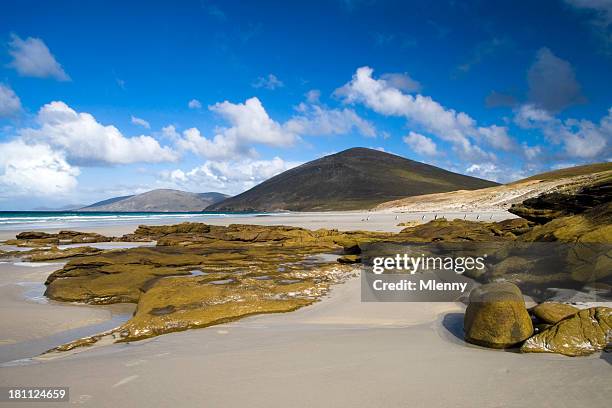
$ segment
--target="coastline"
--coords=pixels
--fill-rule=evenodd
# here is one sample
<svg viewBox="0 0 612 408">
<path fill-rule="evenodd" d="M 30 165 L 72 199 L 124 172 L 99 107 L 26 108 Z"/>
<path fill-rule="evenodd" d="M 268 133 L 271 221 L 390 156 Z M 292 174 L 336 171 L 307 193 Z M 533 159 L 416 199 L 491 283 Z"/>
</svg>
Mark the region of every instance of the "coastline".
<svg viewBox="0 0 612 408">
<path fill-rule="evenodd" d="M 464 304 L 447 302 L 361 303 L 359 278 L 332 287 L 331 292 L 320 301 L 290 313 L 257 315 L 230 323 L 169 334 L 131 343 L 102 345 L 0 365 L 0 386 L 53 384 L 70 387 L 71 402 L 100 407 L 133 406 L 203 406 L 245 407 L 291 406 L 300 407 L 323 406 L 411 406 L 427 400 L 427 407 L 448 407 L 496 406 L 503 400 L 505 407 L 540 406 L 543 398 L 552 406 L 607 407 L 611 397 L 612 357 L 610 353 L 580 358 L 571 358 L 558 355 L 525 355 L 510 351 L 492 350 L 466 344 L 462 337 Z M 233 223 L 268 225 L 292 225 L 315 229 L 319 227 L 397 231 L 399 222 L 421 219 L 423 213 L 332 212 L 210 219 L 210 224 L 225 225 Z M 137 225 L 120 225 L 95 228 L 66 228 L 117 235 L 131 232 Z M 31 281 L 40 283 L 51 269 L 37 267 Z M 101 311 L 103 307 L 66 304 L 62 307 Z M 20 321 L 24 315 L 17 306 L 11 318 Z M 512 218 L 507 212 L 491 214 L 493 219 Z M 4 274 L 7 279 L 17 279 L 14 275 Z M 90 321 L 83 319 L 80 323 L 85 327 Z"/>
<path fill-rule="evenodd" d="M 55 233 L 61 230 L 72 230 L 86 232 L 94 232 L 109 236 L 118 236 L 132 232 L 139 225 L 170 225 L 185 222 L 200 222 L 215 225 L 244 224 L 263 225 L 285 225 L 310 229 L 327 228 L 334 228 L 342 231 L 361 230 L 373 231 L 400 232 L 405 227 L 396 225 L 402 222 L 419 221 L 426 222 L 438 217 L 445 217 L 450 220 L 465 217 L 470 220 L 476 220 L 476 216 L 483 221 L 499 221 L 510 218 L 516 218 L 516 216 L 504 210 L 497 211 L 437 212 L 427 211 L 417 212 L 365 211 L 296 212 L 247 215 L 228 215 L 222 216 L 194 215 L 184 216 L 177 218 L 171 217 L 132 220 L 113 224 L 89 222 L 69 222 L 56 226 L 48 226 L 40 225 L 12 227 L 8 226 L 0 230 L 0 241 L 14 238 L 17 233 L 31 230 Z"/>
</svg>

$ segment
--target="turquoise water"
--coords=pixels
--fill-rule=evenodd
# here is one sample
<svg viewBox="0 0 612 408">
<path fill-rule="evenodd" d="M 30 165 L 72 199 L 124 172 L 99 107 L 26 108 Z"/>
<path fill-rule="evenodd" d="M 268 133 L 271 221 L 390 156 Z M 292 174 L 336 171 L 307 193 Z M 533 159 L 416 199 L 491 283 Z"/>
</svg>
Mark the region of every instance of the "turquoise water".
<svg viewBox="0 0 612 408">
<path fill-rule="evenodd" d="M 63 228 L 97 226 L 140 223 L 144 224 L 155 223 L 171 223 L 192 221 L 193 222 L 204 222 L 211 219 L 227 217 L 240 217 L 258 215 L 265 215 L 258 213 L 216 213 L 196 212 L 188 213 L 158 212 L 82 212 L 66 211 L 58 212 L 36 211 L 0 211 L 0 230 L 27 230 L 41 228 Z"/>
</svg>

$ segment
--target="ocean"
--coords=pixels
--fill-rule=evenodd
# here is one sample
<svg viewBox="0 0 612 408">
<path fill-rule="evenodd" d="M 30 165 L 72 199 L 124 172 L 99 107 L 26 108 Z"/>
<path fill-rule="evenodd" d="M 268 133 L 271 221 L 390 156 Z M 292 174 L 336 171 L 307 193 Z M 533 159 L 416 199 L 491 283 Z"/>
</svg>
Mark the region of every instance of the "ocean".
<svg viewBox="0 0 612 408">
<path fill-rule="evenodd" d="M 0 230 L 33 230 L 39 228 L 59 228 L 82 227 L 140 223 L 144 224 L 157 223 L 204 222 L 211 219 L 230 216 L 234 217 L 264 215 L 260 213 L 217 213 L 195 212 L 190 213 L 156 212 L 85 212 L 63 211 L 59 212 L 53 211 L 0 211 Z"/>
</svg>

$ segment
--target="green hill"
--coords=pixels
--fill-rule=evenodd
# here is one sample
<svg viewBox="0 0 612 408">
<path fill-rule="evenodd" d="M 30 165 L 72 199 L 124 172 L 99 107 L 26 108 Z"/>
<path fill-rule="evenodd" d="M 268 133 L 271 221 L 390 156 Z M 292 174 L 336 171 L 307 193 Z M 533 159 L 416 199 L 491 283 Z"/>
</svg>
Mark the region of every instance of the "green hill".
<svg viewBox="0 0 612 408">
<path fill-rule="evenodd" d="M 367 148 L 352 148 L 339 153 L 327 156 L 304 164 L 273 177 L 243 193 L 207 207 L 206 211 L 275 211 L 282 210 L 305 211 L 348 210 L 367 209 L 383 202 L 411 196 L 465 189 L 471 190 L 498 185 L 496 183 L 451 172 L 437 167 L 414 161 L 395 155 Z"/>
</svg>

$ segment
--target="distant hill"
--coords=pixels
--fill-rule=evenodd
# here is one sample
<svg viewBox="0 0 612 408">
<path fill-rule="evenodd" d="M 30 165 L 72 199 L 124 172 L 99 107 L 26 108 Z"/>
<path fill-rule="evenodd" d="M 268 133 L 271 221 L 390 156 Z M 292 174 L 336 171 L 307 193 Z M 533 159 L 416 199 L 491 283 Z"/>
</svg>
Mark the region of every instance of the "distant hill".
<svg viewBox="0 0 612 408">
<path fill-rule="evenodd" d="M 494 186 L 498 183 L 451 172 L 437 167 L 414 161 L 395 155 L 367 148 L 352 148 L 339 153 L 327 156 L 304 164 L 275 176 L 243 193 L 209 206 L 206 211 L 270 211 L 283 210 L 306 211 L 343 210 L 366 209 L 383 202 L 410 196 L 464 189 L 470 190 Z"/>
<path fill-rule="evenodd" d="M 184 212 L 201 211 L 210 205 L 230 197 L 224 194 L 215 192 L 199 193 L 184 192 L 179 190 L 165 189 L 157 189 L 144 193 L 135 195 L 116 197 L 101 201 L 79 209 L 79 211 L 118 212 Z"/>
<path fill-rule="evenodd" d="M 44 206 L 33 208 L 32 211 L 52 212 L 55 211 L 69 211 L 77 209 L 82 207 L 84 205 L 82 204 L 68 204 L 63 206 L 57 207 L 48 207 Z"/>
</svg>

